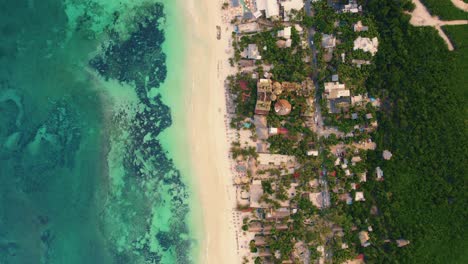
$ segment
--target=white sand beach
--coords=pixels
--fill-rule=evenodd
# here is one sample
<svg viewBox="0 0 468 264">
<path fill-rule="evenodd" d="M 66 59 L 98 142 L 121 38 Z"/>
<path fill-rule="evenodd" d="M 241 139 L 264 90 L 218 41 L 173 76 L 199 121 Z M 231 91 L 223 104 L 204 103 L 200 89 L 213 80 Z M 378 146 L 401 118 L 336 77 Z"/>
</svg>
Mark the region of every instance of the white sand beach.
<svg viewBox="0 0 468 264">
<path fill-rule="evenodd" d="M 235 190 L 232 184 L 232 177 L 228 158 L 229 144 L 227 140 L 225 118 L 226 110 L 224 80 L 232 69 L 228 63 L 229 54 L 227 53 L 228 43 L 232 30 L 228 24 L 222 24 L 221 1 L 205 0 L 180 0 L 181 12 L 185 15 L 187 48 L 187 76 L 184 77 L 188 92 L 187 97 L 187 114 L 190 146 L 187 146 L 192 161 L 194 183 L 197 187 L 202 209 L 201 213 L 204 227 L 200 248 L 199 263 L 218 264 L 240 263 L 240 258 L 237 252 L 236 233 L 237 228 L 234 223 Z M 216 39 L 217 25 L 222 26 L 222 36 L 221 40 Z"/>
</svg>

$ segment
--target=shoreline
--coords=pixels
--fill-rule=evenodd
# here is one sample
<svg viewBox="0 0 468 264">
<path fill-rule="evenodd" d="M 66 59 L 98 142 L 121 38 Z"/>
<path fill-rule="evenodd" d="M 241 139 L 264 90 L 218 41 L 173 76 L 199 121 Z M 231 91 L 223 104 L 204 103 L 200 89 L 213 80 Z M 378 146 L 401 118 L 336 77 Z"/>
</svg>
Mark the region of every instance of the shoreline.
<svg viewBox="0 0 468 264">
<path fill-rule="evenodd" d="M 170 2 L 163 1 L 165 8 L 166 17 L 165 28 L 165 41 L 163 45 L 163 50 L 167 57 L 167 77 L 162 86 L 154 91 L 156 94 L 160 94 L 164 103 L 170 107 L 171 111 L 172 125 L 162 132 L 159 137 L 161 143 L 166 151 L 168 156 L 172 159 L 176 168 L 180 171 L 182 180 L 186 185 L 188 193 L 188 205 L 190 209 L 185 220 L 187 224 L 189 238 L 191 241 L 191 247 L 189 253 L 194 259 L 199 257 L 201 249 L 201 241 L 203 241 L 204 227 L 202 218 L 200 197 L 198 185 L 196 178 L 193 172 L 193 164 L 189 153 L 187 153 L 187 146 L 190 145 L 190 134 L 188 120 L 189 118 L 188 107 L 190 100 L 190 95 L 187 85 L 186 80 L 180 77 L 189 74 L 189 68 L 187 62 L 187 58 L 189 51 L 188 44 L 188 29 L 185 15 L 180 15 L 184 3 L 178 1 Z"/>
<path fill-rule="evenodd" d="M 186 88 L 187 103 L 185 107 L 189 137 L 189 150 L 191 161 L 193 187 L 200 204 L 200 214 L 202 223 L 198 252 L 193 249 L 198 263 L 214 264 L 221 263 L 227 264 L 240 262 L 240 257 L 236 250 L 236 228 L 234 223 L 235 205 L 235 190 L 232 184 L 232 174 L 229 163 L 229 151 L 230 143 L 226 141 L 226 107 L 224 81 L 233 70 L 228 63 L 229 54 L 226 50 L 230 36 L 229 25 L 222 22 L 221 0 L 214 3 L 209 0 L 192 0 L 178 2 L 180 9 L 183 13 L 184 25 L 187 25 L 185 37 L 187 41 L 186 46 L 187 53 L 186 60 L 186 77 L 184 81 Z M 221 25 L 223 29 L 221 40 L 216 39 L 216 25 Z"/>
</svg>

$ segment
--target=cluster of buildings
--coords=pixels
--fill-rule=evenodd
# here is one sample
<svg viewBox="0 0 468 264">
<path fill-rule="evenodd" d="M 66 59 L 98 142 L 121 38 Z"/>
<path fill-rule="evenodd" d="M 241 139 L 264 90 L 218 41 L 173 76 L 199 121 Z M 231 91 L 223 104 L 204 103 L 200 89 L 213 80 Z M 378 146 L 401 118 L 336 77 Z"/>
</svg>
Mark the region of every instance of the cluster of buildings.
<svg viewBox="0 0 468 264">
<path fill-rule="evenodd" d="M 294 138 L 285 126 L 285 119 L 295 114 L 307 120 L 317 118 L 315 99 L 315 84 L 309 77 L 300 82 L 277 81 L 270 71 L 274 66 L 264 64 L 262 54 L 268 47 L 245 42 L 238 65 L 238 70 L 251 76 L 256 82 L 256 90 L 247 88 L 244 80 L 239 82 L 240 88 L 245 87 L 245 97 L 255 97 L 254 115 L 245 119 L 243 127 L 239 131 L 239 143 L 242 148 L 254 148 L 256 153 L 256 157 L 240 157 L 235 160 L 235 168 L 240 173 L 234 180 L 238 208 L 246 221 L 242 229 L 251 249 L 250 259 L 260 258 L 266 263 L 270 263 L 274 259 L 283 259 L 282 263 L 293 263 L 298 260 L 309 264 L 310 247 L 302 241 L 295 240 L 291 242 L 293 249 L 290 256 L 280 256 L 268 246 L 272 238 L 272 232 L 286 232 L 291 229 L 291 217 L 300 210 L 296 202 L 298 197 L 306 199 L 318 209 L 322 209 L 329 200 L 328 190 L 324 191 L 324 181 L 318 171 L 305 186 L 299 180 L 302 165 L 296 156 L 271 153 L 269 139 L 278 135 L 288 139 Z M 362 186 L 372 177 L 381 182 L 384 178 L 383 170 L 379 167 L 370 172 L 363 170 L 361 165 L 365 162 L 365 151 L 375 149 L 375 144 L 371 139 L 331 147 L 335 166 L 327 172 L 328 178 L 333 184 L 331 190 L 338 197 L 336 203 L 343 202 L 348 205 L 367 202 L 369 198 Z M 282 23 L 283 27 L 272 34 L 276 39 L 276 47 L 281 48 L 291 48 L 293 31 L 299 32 L 303 46 L 309 46 L 305 32 L 300 25 L 289 22 L 295 12 L 304 8 L 304 0 L 244 0 L 245 7 L 242 19 L 235 22 L 236 37 L 249 36 L 273 28 L 274 23 Z M 356 92 L 355 86 L 347 85 L 349 80 L 341 77 L 339 72 L 335 72 L 323 85 L 322 99 L 326 101 L 329 116 L 343 116 L 343 120 L 354 121 L 354 132 L 344 133 L 344 137 L 353 137 L 354 133 L 370 133 L 378 127 L 374 110 L 369 112 L 369 107 L 380 108 L 380 100 L 370 97 L 365 93 Z M 333 57 L 333 53 L 341 43 L 339 34 L 321 34 L 320 46 L 324 52 L 325 61 L 330 62 Z M 377 53 L 379 43 L 376 37 L 370 38 L 358 36 L 353 43 L 353 50 L 366 52 L 373 56 Z M 329 1 L 339 13 L 361 13 L 363 8 L 354 0 L 350 0 L 345 4 L 338 4 L 334 1 Z M 370 224 L 366 230 L 355 230 L 362 248 L 372 244 L 372 228 Z M 341 53 L 341 62 L 350 64 L 357 68 L 371 64 L 370 60 L 355 58 L 346 59 L 346 53 Z M 305 154 L 309 160 L 321 160 L 318 146 L 312 145 Z M 358 21 L 351 26 L 356 34 L 368 34 L 369 26 Z M 343 234 L 342 228 L 334 225 L 333 234 Z M 388 150 L 382 154 L 385 160 L 391 159 L 392 154 Z M 405 246 L 410 242 L 403 239 L 396 241 L 399 246 Z M 319 247 L 322 256 L 320 262 L 325 260 L 325 249 Z M 259 66 L 263 67 L 262 76 L 254 69 Z M 292 178 L 287 184 L 279 179 L 283 177 Z M 237 0 L 232 0 L 231 5 L 241 5 Z M 272 118 L 283 121 L 269 124 Z M 343 249 L 348 248 L 347 244 L 343 243 Z M 358 257 L 363 260 L 364 254 Z"/>
<path fill-rule="evenodd" d="M 252 19 L 266 18 L 272 20 L 276 20 L 289 21 L 290 16 L 292 16 L 294 11 L 301 10 L 304 6 L 304 0 L 244 0 L 243 4 L 245 4 L 246 9 L 244 12 L 243 18 Z M 229 5 L 233 8 L 237 8 L 243 5 L 240 0 L 231 0 Z"/>
<path fill-rule="evenodd" d="M 371 176 L 376 181 L 382 181 L 384 173 L 380 166 L 371 172 L 367 172 L 365 164 L 366 158 L 365 152 L 377 148 L 371 138 L 361 139 L 354 139 L 355 135 L 368 134 L 375 130 L 378 126 L 375 111 L 380 108 L 380 100 L 370 97 L 365 93 L 359 93 L 354 81 L 339 71 L 340 67 L 337 67 L 328 80 L 323 83 L 323 89 L 322 98 L 325 102 L 328 110 L 328 118 L 334 121 L 334 124 L 351 124 L 351 132 L 347 131 L 339 137 L 352 138 L 352 141 L 343 141 L 336 145 L 330 146 L 330 156 L 326 158 L 334 161 L 334 168 L 328 168 L 327 176 L 330 189 L 336 199 L 335 203 L 343 203 L 348 206 L 358 203 L 365 203 L 369 200 L 368 194 L 363 187 Z M 352 44 L 353 51 L 361 51 L 374 56 L 378 51 L 379 43 L 377 37 L 369 38 L 360 34 L 369 34 L 369 27 L 360 20 L 352 25 L 352 29 L 356 37 Z M 338 45 L 347 45 L 352 43 L 344 43 L 332 34 L 322 34 L 321 48 L 324 52 L 324 62 L 332 61 L 334 51 Z M 359 58 L 361 53 L 348 51 L 348 59 L 346 52 L 342 52 L 340 62 L 344 64 L 348 63 L 352 66 L 361 69 L 362 65 L 371 65 L 370 56 L 364 55 L 367 59 Z M 352 230 L 358 236 L 360 247 L 369 247 L 372 243 L 372 226 L 368 225 L 365 230 L 361 230 L 355 225 Z M 348 4 L 342 5 L 334 4 L 336 11 L 344 13 L 359 13 L 363 9 L 354 1 L 350 0 Z M 392 155 L 388 150 L 382 154 L 385 159 L 390 159 Z M 348 248 L 348 244 L 343 242 L 342 248 Z M 377 214 L 378 210 L 376 206 L 372 213 Z M 359 256 L 364 259 L 364 254 Z M 353 54 L 351 59 L 349 53 Z"/>
<path fill-rule="evenodd" d="M 327 101 L 327 105 L 330 113 L 341 113 L 342 109 L 348 109 L 351 102 L 351 95 L 350 90 L 346 88 L 345 84 L 340 83 L 337 81 L 333 82 L 328 82 L 324 83 L 324 92 L 323 96 Z"/>
<path fill-rule="evenodd" d="M 369 97 L 366 93 L 362 93 L 362 86 L 365 80 L 356 80 L 354 75 L 349 74 L 349 66 L 354 67 L 359 71 L 365 71 L 365 69 L 360 69 L 365 65 L 372 65 L 369 59 L 377 53 L 379 43 L 377 37 L 370 38 L 361 36 L 362 34 L 369 35 L 369 25 L 365 25 L 361 20 L 357 20 L 352 25 L 342 24 L 338 21 L 334 23 L 336 36 L 333 34 L 322 34 L 320 46 L 323 53 L 323 61 L 327 63 L 331 62 L 333 58 L 338 59 L 337 63 L 345 64 L 347 67 L 326 67 L 332 71 L 331 78 L 323 82 L 323 88 L 322 99 L 327 109 L 326 120 L 334 120 L 331 125 L 336 126 L 340 126 L 340 122 L 353 131 L 342 134 L 348 137 L 352 137 L 356 134 L 368 133 L 374 131 L 377 127 L 377 123 L 375 113 L 380 107 L 380 99 Z M 361 7 L 357 5 L 356 1 L 350 1 L 347 5 L 332 4 L 338 12 L 347 13 L 357 13 L 362 11 Z M 339 38 L 342 33 L 341 27 L 349 27 L 350 25 L 354 33 L 347 35 L 349 40 L 351 35 L 354 40 L 352 43 L 348 43 Z M 342 50 L 340 56 L 334 56 L 334 52 L 338 49 Z M 341 72 L 341 69 L 348 69 L 346 72 Z M 344 48 L 350 46 L 354 48 Z M 361 52 L 352 52 L 354 51 L 363 51 Z"/>
<path fill-rule="evenodd" d="M 317 180 L 310 181 L 310 186 L 309 191 L 303 191 L 300 187 L 298 181 L 293 180 L 288 184 L 283 184 L 275 180 L 274 171 L 278 171 L 280 177 L 284 177 L 287 175 L 297 175 L 296 169 L 300 166 L 294 156 L 264 153 L 260 153 L 257 159 L 257 165 L 256 172 L 251 181 L 247 182 L 239 182 L 237 190 L 237 203 L 245 218 L 249 219 L 243 228 L 248 241 L 256 248 L 252 255 L 255 257 L 261 257 L 265 263 L 273 263 L 273 257 L 277 259 L 281 258 L 279 251 L 272 251 L 269 246 L 269 242 L 275 239 L 272 232 L 287 232 L 291 230 L 291 217 L 300 210 L 297 203 L 293 201 L 300 196 L 310 200 L 312 204 L 319 208 L 322 206 L 322 195 L 319 189 L 319 184 Z M 303 263 L 309 263 L 309 247 L 302 241 L 291 242 L 293 246 L 292 255 L 282 257 L 283 261 L 280 263 L 295 263 L 299 259 Z"/>
<path fill-rule="evenodd" d="M 293 11 L 294 10 L 301 10 L 304 5 L 304 0 L 255 0 L 255 1 L 251 0 L 246 2 L 247 6 L 249 10 L 253 15 L 257 19 L 262 17 L 270 19 L 277 20 L 281 19 L 285 21 L 289 21 L 289 18 Z"/>
<path fill-rule="evenodd" d="M 290 82 L 277 82 L 270 79 L 259 79 L 257 83 L 257 98 L 255 108 L 255 114 L 260 115 L 268 115 L 270 112 L 272 103 L 275 102 L 273 109 L 276 114 L 282 116 L 287 115 L 292 111 L 292 106 L 290 102 L 284 98 L 282 98 L 282 95 L 286 94 L 290 96 L 302 96 L 313 100 L 306 100 L 307 104 L 302 111 L 302 116 L 312 116 L 313 112 L 313 102 L 314 84 L 310 78 L 306 78 L 302 83 Z"/>
<path fill-rule="evenodd" d="M 238 63 L 240 71 L 256 80 L 256 94 L 248 95 L 256 97 L 253 117 L 243 121 L 253 129 L 241 129 L 239 141 L 242 148 L 255 147 L 257 158 L 245 157 L 236 159 L 235 167 L 238 173 L 234 180 L 234 184 L 237 189 L 236 194 L 237 204 L 245 219 L 249 219 L 245 225 L 243 237 L 255 251 L 249 253 L 250 259 L 261 258 L 265 264 L 275 259 L 283 259 L 282 263 L 291 263 L 295 260 L 303 259 L 304 264 L 308 262 L 309 247 L 301 241 L 295 242 L 290 256 L 278 256 L 279 252 L 270 250 L 269 245 L 272 230 L 287 232 L 290 227 L 288 223 L 290 217 L 298 211 L 298 205 L 291 201 L 299 195 L 306 197 L 317 206 L 321 206 L 319 185 L 317 181 L 313 182 L 310 186 L 314 186 L 313 192 L 303 192 L 298 189 L 299 183 L 295 180 L 298 175 L 298 169 L 301 165 L 295 156 L 271 153 L 269 139 L 274 136 L 281 135 L 286 138 L 290 137 L 289 131 L 281 124 L 274 125 L 268 124 L 268 116 L 287 118 L 296 113 L 302 118 L 313 118 L 315 111 L 315 85 L 311 78 L 306 78 L 300 82 L 279 81 L 269 72 L 275 65 L 265 65 L 261 54 L 268 48 L 254 43 L 248 43 L 241 53 L 241 59 Z M 302 28 L 299 24 L 288 22 L 294 14 L 294 10 L 301 10 L 304 5 L 304 0 L 257 0 L 245 2 L 252 15 L 251 19 L 243 19 L 241 23 L 236 23 L 235 27 L 236 37 L 248 36 L 272 29 L 271 21 L 282 22 L 284 26 L 275 32 L 276 48 L 291 48 L 293 43 L 292 36 L 294 31 L 300 34 L 302 47 L 309 48 Z M 311 148 L 304 154 L 316 159 L 319 155 L 318 150 Z M 282 177 L 290 177 L 295 174 L 293 181 L 289 184 L 282 184 L 278 179 Z M 262 66 L 263 72 L 261 76 L 255 71 L 258 66 Z M 301 100 L 302 104 L 297 104 L 295 100 Z"/>
<path fill-rule="evenodd" d="M 365 163 L 365 155 L 366 148 L 360 148 L 358 144 L 348 145 L 342 143 L 331 147 L 331 159 L 336 159 L 334 163 L 335 168 L 328 173 L 330 183 L 332 183 L 332 192 L 337 195 L 338 201 L 350 206 L 355 203 L 359 203 L 366 202 L 366 192 L 362 187 L 369 179 L 369 177 L 373 177 L 377 181 L 383 181 L 384 171 L 378 166 L 372 173 L 368 173 L 365 167 L 357 165 Z M 367 247 L 371 245 L 371 235 L 373 231 L 372 226 L 368 225 L 366 230 L 359 230 L 357 226 L 353 226 L 352 231 L 358 232 L 358 238 L 362 247 Z M 389 150 L 383 150 L 382 154 L 383 160 L 390 160 L 393 155 Z M 395 241 L 398 247 L 402 247 L 408 245 L 409 241 L 404 239 L 400 239 Z M 375 215 L 379 214 L 377 206 L 373 205 L 370 211 L 370 215 Z M 391 242 L 391 240 L 385 240 L 384 243 Z"/>
</svg>

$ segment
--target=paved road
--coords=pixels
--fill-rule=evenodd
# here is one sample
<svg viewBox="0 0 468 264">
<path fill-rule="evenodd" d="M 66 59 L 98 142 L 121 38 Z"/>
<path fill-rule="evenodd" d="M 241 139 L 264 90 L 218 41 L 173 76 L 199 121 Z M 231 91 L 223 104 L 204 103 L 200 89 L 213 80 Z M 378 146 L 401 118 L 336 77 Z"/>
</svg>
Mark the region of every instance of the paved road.
<svg viewBox="0 0 468 264">
<path fill-rule="evenodd" d="M 316 89 L 315 102 L 316 108 L 314 120 L 315 124 L 315 130 L 319 138 L 320 137 L 328 137 L 329 134 L 336 131 L 325 128 L 323 123 L 323 119 L 320 106 L 321 94 L 319 93 L 317 75 L 318 77 L 317 56 L 317 49 L 313 40 L 316 33 L 315 29 L 311 27 L 308 30 L 308 42 L 310 47 L 312 51 L 312 64 L 314 71 L 312 78 Z M 322 189 L 321 191 L 322 195 L 322 208 L 327 208 L 331 207 L 329 189 L 327 175 L 327 171 L 326 167 L 322 163 L 320 176 L 319 181 L 321 185 Z M 325 249 L 325 257 L 330 264 L 333 253 L 330 248 L 325 245 L 329 243 L 327 238 L 327 243 L 324 245 Z M 307 16 L 312 16 L 311 5 L 310 1 L 306 0 L 305 3 L 305 10 Z M 324 146 L 322 145 L 319 150 L 322 154 Z"/>
<path fill-rule="evenodd" d="M 317 72 L 318 72 L 317 65 L 317 52 L 315 43 L 313 42 L 314 36 L 316 33 L 315 29 L 311 27 L 308 30 L 308 37 L 309 45 L 312 51 L 312 64 L 314 71 L 312 78 L 316 89 L 315 102 L 316 109 L 315 114 L 314 120 L 315 124 L 315 131 L 319 137 L 327 137 L 331 133 L 335 132 L 334 130 L 325 128 L 323 122 L 323 118 L 321 112 L 320 102 L 321 98 L 318 87 Z M 328 208 L 330 205 L 330 199 L 328 187 L 327 177 L 327 173 L 326 169 L 322 164 L 322 171 L 320 177 L 320 181 L 322 188 L 322 195 L 323 199 L 322 204 L 323 208 Z M 312 16 L 310 1 L 305 1 L 305 8 L 307 16 Z M 323 145 L 320 149 L 322 151 L 323 149 Z"/>
</svg>

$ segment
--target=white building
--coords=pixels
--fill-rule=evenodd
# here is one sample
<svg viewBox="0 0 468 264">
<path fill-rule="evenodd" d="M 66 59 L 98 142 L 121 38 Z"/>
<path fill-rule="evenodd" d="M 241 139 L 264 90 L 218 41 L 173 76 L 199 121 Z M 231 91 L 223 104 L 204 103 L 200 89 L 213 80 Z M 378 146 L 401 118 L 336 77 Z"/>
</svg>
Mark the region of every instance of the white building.
<svg viewBox="0 0 468 264">
<path fill-rule="evenodd" d="M 365 201 L 364 194 L 363 192 L 356 192 L 355 197 L 355 201 Z"/>
<path fill-rule="evenodd" d="M 376 174 L 377 180 L 383 180 L 384 173 L 382 169 L 379 167 L 377 167 L 376 170 Z"/>
<path fill-rule="evenodd" d="M 262 13 L 261 12 L 257 10 L 257 12 L 256 10 L 253 14 L 256 19 L 260 18 L 262 15 Z"/>
<path fill-rule="evenodd" d="M 372 55 L 373 57 L 377 52 L 379 43 L 377 37 L 371 38 L 373 39 L 368 38 L 364 38 L 359 36 L 354 42 L 354 45 L 353 50 L 357 50 L 360 49 L 364 51 L 365 52 L 370 52 Z"/>
<path fill-rule="evenodd" d="M 264 11 L 267 18 L 278 18 L 279 16 L 279 6 L 277 0 L 257 0 L 256 3 L 257 7 L 257 11 Z"/>
<path fill-rule="evenodd" d="M 386 160 L 390 160 L 392 156 L 392 153 L 390 151 L 386 150 L 384 150 L 383 153 L 383 158 Z"/>
<path fill-rule="evenodd" d="M 340 158 L 337 158 L 335 161 L 334 165 L 337 166 L 340 164 Z"/>
</svg>

